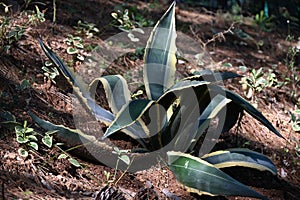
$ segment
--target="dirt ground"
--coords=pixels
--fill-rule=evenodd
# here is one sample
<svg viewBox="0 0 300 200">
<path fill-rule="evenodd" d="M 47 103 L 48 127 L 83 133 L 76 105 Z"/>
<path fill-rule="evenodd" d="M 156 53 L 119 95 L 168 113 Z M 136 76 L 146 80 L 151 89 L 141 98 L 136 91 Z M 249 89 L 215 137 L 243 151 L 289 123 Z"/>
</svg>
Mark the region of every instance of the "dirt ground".
<svg viewBox="0 0 300 200">
<path fill-rule="evenodd" d="M 45 131 L 33 123 L 27 112 L 32 111 L 42 118 L 52 122 L 74 128 L 73 112 L 71 100 L 72 88 L 61 74 L 55 79 L 56 83 L 51 82 L 44 74 L 42 67 L 47 58 L 42 51 L 38 43 L 38 37 L 42 38 L 66 63 L 79 70 L 81 62 L 66 53 L 67 45 L 66 40 L 69 34 L 81 36 L 85 46 L 94 46 L 111 36 L 121 31 L 110 25 L 113 19 L 110 14 L 122 1 L 89 0 L 85 1 L 75 0 L 57 1 L 56 23 L 52 23 L 53 12 L 52 1 L 45 1 L 45 5 L 36 4 L 45 14 L 46 21 L 36 26 L 32 24 L 28 25 L 25 33 L 21 39 L 12 44 L 8 52 L 2 52 L 0 60 L 0 109 L 11 112 L 16 118 L 18 122 L 23 123 L 26 119 L 30 127 L 41 133 Z M 296 149 L 300 144 L 300 134 L 292 130 L 290 112 L 296 109 L 295 103 L 291 96 L 292 88 L 288 85 L 278 87 L 267 88 L 256 94 L 258 101 L 258 108 L 286 139 L 282 139 L 274 135 L 258 122 L 248 115 L 244 116 L 240 125 L 235 127 L 227 133 L 221 135 L 214 150 L 238 147 L 245 147 L 264 154 L 273 161 L 278 171 L 277 177 L 265 172 L 237 167 L 223 170 L 233 177 L 249 186 L 272 200 L 287 199 L 300 199 L 300 156 Z M 95 199 L 100 190 L 106 185 L 105 172 L 115 173 L 114 169 L 95 163 L 84 160 L 78 155 L 73 156 L 81 163 L 82 167 L 76 167 L 72 165 L 65 159 L 56 159 L 60 151 L 56 148 L 48 148 L 40 142 L 38 151 L 30 151 L 29 156 L 25 159 L 18 154 L 19 144 L 16 140 L 15 132 L 0 126 L 0 199 Z M 234 24 L 234 29 L 240 29 L 251 36 L 251 40 L 244 40 L 231 33 L 224 34 L 224 39 L 220 37 L 204 46 L 206 53 L 214 62 L 214 69 L 221 71 L 231 71 L 243 75 L 249 75 L 249 69 L 256 69 L 263 67 L 264 71 L 272 69 L 278 78 L 283 74 L 291 73 L 285 63 L 288 47 L 297 44 L 285 41 L 289 30 L 283 25 L 270 32 L 263 32 L 246 18 L 243 24 L 239 23 Z M 188 192 L 181 184 L 177 182 L 170 170 L 166 167 L 158 165 L 147 170 L 131 173 L 117 172 L 117 178 L 121 177 L 115 185 L 116 191 L 128 199 L 252 199 L 243 197 L 219 197 L 201 196 Z M 188 5 L 179 3 L 176 15 L 177 21 L 177 29 L 188 35 L 201 45 L 212 38 L 215 33 L 226 31 L 232 24 L 226 15 L 216 11 L 210 11 L 201 7 L 192 7 Z M 139 12 L 147 19 L 157 21 L 169 5 L 150 2 L 134 1 L 129 1 L 128 6 L 136 5 Z M 128 69 L 137 69 L 142 62 L 142 56 L 133 57 L 125 57 L 112 72 L 124 74 Z M 78 20 L 94 23 L 99 30 L 92 38 L 87 38 L 84 34 L 76 33 L 76 27 Z M 239 79 L 224 82 L 226 87 L 245 97 L 244 92 Z M 27 17 L 14 13 L 11 22 L 15 25 L 25 26 Z M 204 68 L 178 66 L 179 71 L 183 74 L 188 74 L 195 70 L 200 70 Z M 19 88 L 22 80 L 29 80 L 30 86 L 25 88 Z M 299 37 L 299 30 L 294 29 L 295 38 Z M 296 67 L 299 67 L 300 56 L 296 61 Z M 35 9 L 33 2 L 27 9 Z M 246 66 L 248 70 L 244 72 L 240 66 Z M 263 45 L 257 48 L 257 43 L 262 41 Z M 116 139 L 118 143 L 128 142 Z M 87 49 L 83 54 L 89 54 Z M 16 4 L 14 9 L 19 8 Z"/>
</svg>

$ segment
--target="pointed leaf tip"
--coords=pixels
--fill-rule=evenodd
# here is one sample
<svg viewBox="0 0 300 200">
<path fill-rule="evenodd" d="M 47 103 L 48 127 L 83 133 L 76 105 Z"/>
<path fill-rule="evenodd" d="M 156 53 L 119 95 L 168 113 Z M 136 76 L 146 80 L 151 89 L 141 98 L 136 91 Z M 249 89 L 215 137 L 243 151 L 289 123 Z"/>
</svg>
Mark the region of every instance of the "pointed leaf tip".
<svg viewBox="0 0 300 200">
<path fill-rule="evenodd" d="M 156 100 L 169 88 L 173 85 L 175 80 L 176 62 L 176 56 L 175 54 L 177 50 L 175 42 L 177 36 L 175 26 L 175 3 L 174 1 L 165 13 L 155 26 L 148 40 L 144 56 L 145 63 L 143 71 L 144 80 L 146 92 L 149 99 Z"/>
</svg>

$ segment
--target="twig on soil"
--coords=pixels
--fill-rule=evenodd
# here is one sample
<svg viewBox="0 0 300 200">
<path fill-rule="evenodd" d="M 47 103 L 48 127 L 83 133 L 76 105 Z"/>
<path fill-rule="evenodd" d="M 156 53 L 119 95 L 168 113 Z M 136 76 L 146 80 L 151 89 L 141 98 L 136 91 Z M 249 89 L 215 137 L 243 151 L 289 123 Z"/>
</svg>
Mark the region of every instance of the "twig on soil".
<svg viewBox="0 0 300 200">
<path fill-rule="evenodd" d="M 193 29 L 192 26 L 189 26 L 190 30 L 193 35 L 201 45 L 204 50 L 208 44 L 214 42 L 218 39 L 220 41 L 224 41 L 226 40 L 225 35 L 225 34 L 229 33 L 233 34 L 232 29 L 233 31 L 235 23 L 232 23 L 230 27 L 226 30 L 221 32 L 219 32 L 213 35 L 213 37 L 204 42 L 197 34 Z"/>
</svg>

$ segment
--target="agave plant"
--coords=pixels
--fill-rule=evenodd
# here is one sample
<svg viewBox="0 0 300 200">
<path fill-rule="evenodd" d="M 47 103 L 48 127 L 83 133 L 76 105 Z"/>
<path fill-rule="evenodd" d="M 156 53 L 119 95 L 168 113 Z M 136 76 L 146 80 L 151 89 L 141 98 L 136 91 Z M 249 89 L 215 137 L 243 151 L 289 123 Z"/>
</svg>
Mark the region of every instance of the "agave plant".
<svg viewBox="0 0 300 200">
<path fill-rule="evenodd" d="M 36 123 L 48 130 L 58 129 L 57 134 L 71 143 L 75 141 L 90 142 L 97 153 L 103 157 L 112 155 L 112 147 L 104 141 L 113 135 L 123 132 L 140 143 L 142 148 L 131 151 L 130 155 L 135 159 L 131 164 L 136 170 L 145 168 L 145 160 L 157 155 L 152 152 L 159 152 L 159 155 L 168 159 L 168 165 L 177 179 L 191 191 L 201 194 L 247 196 L 265 199 L 265 197 L 247 187 L 220 170 L 222 168 L 236 166 L 248 167 L 268 171 L 275 175 L 276 169 L 272 161 L 263 155 L 247 149 L 237 148 L 214 152 L 197 157 L 195 150 L 200 141 L 202 135 L 209 135 L 208 129 L 211 121 L 217 117 L 222 118 L 223 122 L 218 124 L 216 129 L 225 132 L 231 129 L 237 121 L 241 113 L 245 111 L 259 121 L 277 136 L 282 137 L 267 119 L 254 107 L 240 96 L 224 88 L 218 84 L 222 80 L 239 77 L 236 73 L 216 73 L 209 70 L 205 70 L 194 76 L 175 81 L 176 57 L 175 1 L 154 27 L 147 44 L 144 56 L 143 77 L 147 98 L 131 99 L 131 94 L 126 81 L 121 75 L 110 75 L 97 78 L 88 85 L 58 58 L 53 51 L 46 46 L 39 40 L 41 46 L 45 53 L 60 69 L 62 73 L 73 87 L 75 93 L 86 109 L 92 112 L 96 119 L 106 124 L 108 127 L 102 138 L 99 139 L 75 129 L 70 129 L 61 125 L 55 125 L 48 121 L 43 120 L 31 113 L 30 114 Z M 91 95 L 100 81 L 103 86 L 112 112 L 103 108 L 95 102 Z M 149 165 L 155 164 L 150 161 Z M 226 109 L 231 111 L 226 113 Z"/>
</svg>

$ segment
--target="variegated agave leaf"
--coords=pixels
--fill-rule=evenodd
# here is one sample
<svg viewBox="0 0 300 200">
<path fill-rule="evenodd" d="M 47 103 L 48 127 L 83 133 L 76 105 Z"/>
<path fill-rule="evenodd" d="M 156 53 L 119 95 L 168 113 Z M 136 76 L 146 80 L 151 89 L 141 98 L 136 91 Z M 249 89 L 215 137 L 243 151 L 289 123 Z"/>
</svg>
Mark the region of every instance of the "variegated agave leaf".
<svg viewBox="0 0 300 200">
<path fill-rule="evenodd" d="M 271 123 L 271 122 L 267 120 L 261 112 L 260 112 L 253 106 L 243 98 L 239 95 L 229 90 L 225 89 L 225 93 L 227 98 L 231 100 L 232 100 L 231 108 L 236 110 L 233 111 L 239 113 L 237 110 L 244 110 L 257 120 L 263 124 L 265 126 L 271 131 L 278 136 L 282 138 L 284 138 L 275 128 Z M 216 93 L 223 89 L 217 86 L 211 85 L 208 89 L 212 92 L 216 92 Z"/>
<path fill-rule="evenodd" d="M 262 171 L 268 171 L 275 175 L 277 174 L 277 170 L 271 160 L 262 154 L 259 153 L 248 149 L 242 148 L 232 148 L 234 149 L 230 149 L 219 151 L 213 152 L 205 155 L 201 158 L 206 161 L 214 165 L 215 167 L 220 168 L 234 167 L 235 166 L 246 167 L 256 169 Z"/>
<path fill-rule="evenodd" d="M 112 111 L 115 115 L 120 111 L 123 106 L 128 104 L 131 99 L 131 97 L 126 80 L 120 75 L 107 75 L 109 76 L 105 76 L 98 78 L 94 79 L 90 85 L 89 86 L 89 91 L 95 92 L 99 82 L 103 85 L 108 102 L 109 105 Z"/>
<path fill-rule="evenodd" d="M 64 76 L 73 87 L 74 88 L 74 92 L 87 110 L 91 111 L 95 115 L 96 119 L 104 123 L 109 126 L 114 120 L 115 116 L 107 110 L 98 105 L 95 101 L 90 95 L 91 87 L 96 87 L 97 79 L 89 86 L 78 76 L 76 76 L 73 70 L 65 65 L 61 59 L 39 39 L 39 43 L 47 56 L 61 71 Z M 111 106 L 113 111 L 117 112 L 125 105 L 127 105 L 131 98 L 129 92 L 127 84 L 124 78 L 120 76 L 112 76 L 114 75 L 100 78 L 101 81 L 105 86 L 106 93 L 111 95 L 109 99 L 110 106 Z M 145 146 L 144 141 L 139 138 L 147 137 L 146 129 L 143 129 L 143 121 L 137 121 L 131 126 L 122 131 L 131 136 L 135 139 L 140 142 L 142 146 Z M 115 93 L 117 90 L 118 94 Z M 133 136 L 138 136 L 134 138 Z"/>
<path fill-rule="evenodd" d="M 157 100 L 167 89 L 173 85 L 175 80 L 176 62 L 176 56 L 175 54 L 177 50 L 175 43 L 176 38 L 175 21 L 175 0 L 173 3 L 162 17 L 155 26 L 151 34 L 146 46 L 144 58 L 145 62 L 143 71 L 145 87 L 148 98 L 152 100 Z"/>
<path fill-rule="evenodd" d="M 149 107 L 155 103 L 155 101 L 153 101 L 145 99 L 137 99 L 139 100 L 134 100 L 130 102 L 119 111 L 116 117 L 116 118 L 108 128 L 105 133 L 102 139 L 104 139 L 121 130 L 128 127 L 133 124 L 139 119 L 140 119 Z M 140 137 L 140 135 L 129 135 L 134 138 Z"/>
<path fill-rule="evenodd" d="M 143 116 L 148 110 L 152 105 L 157 104 L 162 105 L 160 106 L 164 107 L 166 111 L 173 103 L 176 99 L 180 98 L 180 95 L 185 94 L 181 91 L 188 89 L 190 89 L 194 87 L 200 87 L 200 86 L 208 84 L 208 82 L 202 81 L 192 81 L 186 80 L 188 81 L 179 82 L 169 89 L 156 101 L 149 100 L 143 99 L 134 100 L 132 101 L 124 107 L 116 117 L 116 118 L 109 128 L 107 130 L 103 137 L 103 139 L 110 136 L 111 135 L 124 128 L 128 127 Z M 178 96 L 174 95 L 178 92 Z"/>
<path fill-rule="evenodd" d="M 108 111 L 97 104 L 96 103 L 91 97 L 88 89 L 88 85 L 78 76 L 76 76 L 73 70 L 65 65 L 61 59 L 50 49 L 39 39 L 39 41 L 40 45 L 47 56 L 61 71 L 64 76 L 71 85 L 73 86 L 74 92 L 80 101 L 84 106 L 87 110 L 89 110 L 94 114 L 97 119 L 108 125 L 113 121 L 114 117 L 114 115 Z"/>
<path fill-rule="evenodd" d="M 258 198 L 263 199 L 267 199 L 267 198 L 234 179 L 211 164 L 205 161 L 200 158 L 179 152 L 171 151 L 167 153 L 168 157 L 168 164 L 171 170 L 174 174 L 177 180 L 187 187 L 188 191 L 197 193 L 201 195 L 204 194 L 213 196 L 217 195 L 230 196 L 244 196 Z"/>
<path fill-rule="evenodd" d="M 13 129 L 17 126 L 22 126 L 22 124 L 16 121 L 16 120 L 15 116 L 8 111 L 3 111 L 5 110 L 0 109 L 0 125 L 4 127 L 9 129 Z"/>
<path fill-rule="evenodd" d="M 231 100 L 219 94 L 218 94 L 211 100 L 209 104 L 197 119 L 198 126 L 196 135 L 192 138 L 190 148 L 189 146 L 189 151 L 192 151 L 194 148 L 197 142 L 200 138 L 203 133 L 205 132 L 209 125 L 212 119 L 214 119 L 227 104 L 231 102 Z"/>
</svg>

